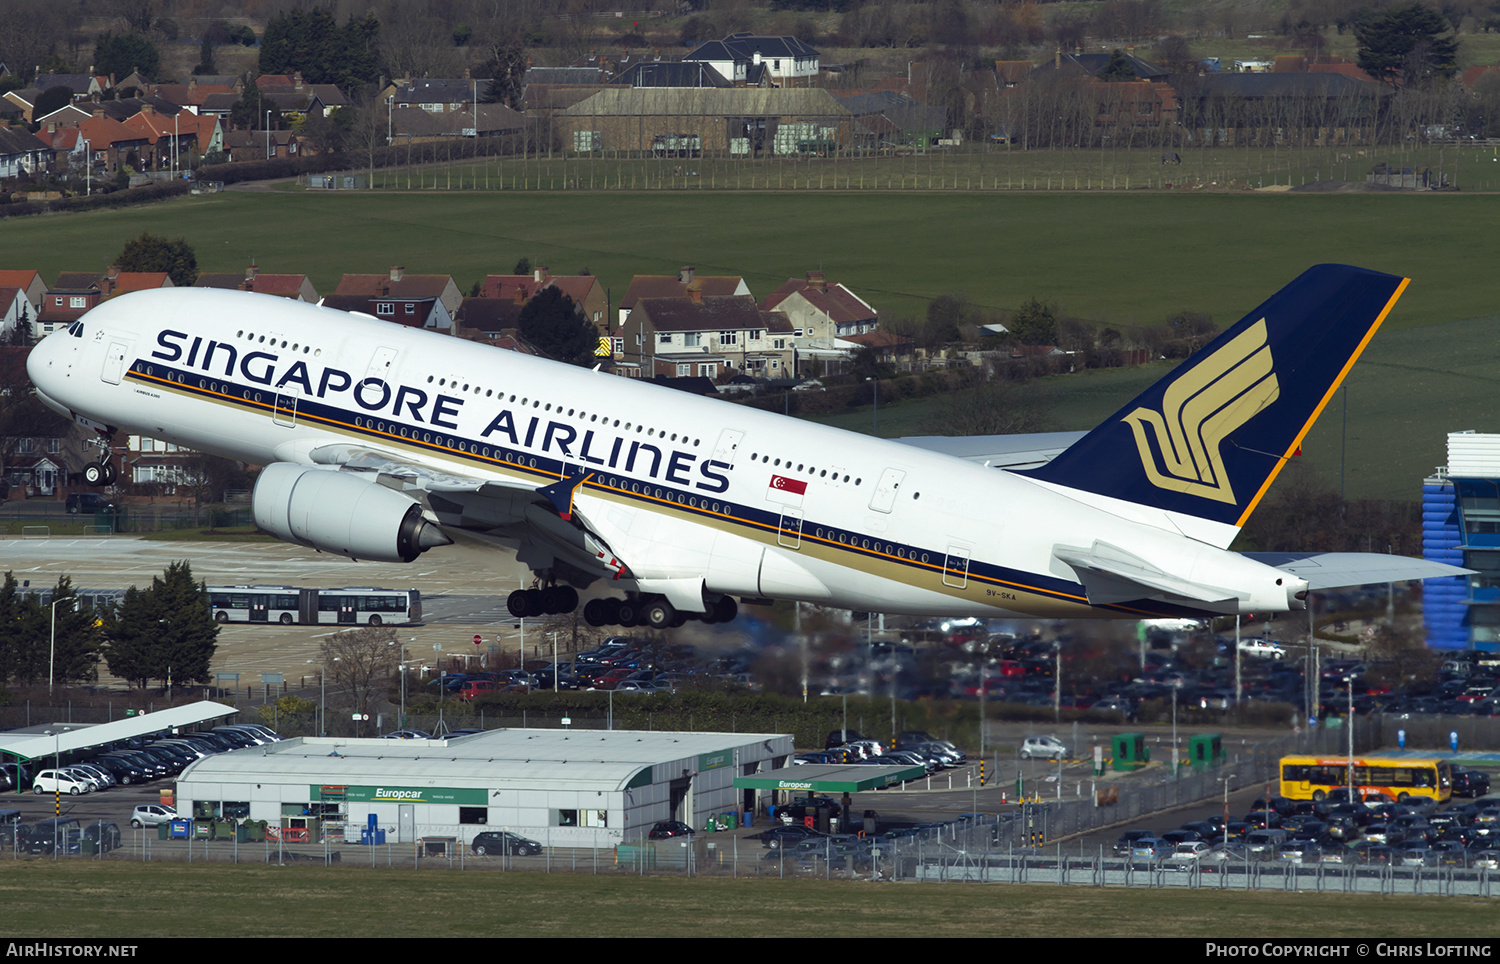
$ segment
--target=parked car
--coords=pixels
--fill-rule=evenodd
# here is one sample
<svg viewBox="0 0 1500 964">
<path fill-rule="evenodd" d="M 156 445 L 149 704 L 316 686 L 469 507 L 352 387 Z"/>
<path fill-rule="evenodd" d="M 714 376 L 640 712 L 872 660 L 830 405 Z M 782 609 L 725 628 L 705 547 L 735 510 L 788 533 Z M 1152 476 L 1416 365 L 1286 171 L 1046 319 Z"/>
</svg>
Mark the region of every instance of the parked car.
<svg viewBox="0 0 1500 964">
<path fill-rule="evenodd" d="M 542 854 L 543 848 L 539 842 L 507 831 L 485 831 L 476 835 L 471 842 L 471 851 L 478 856 L 493 854 L 505 854 L 517 856 L 532 856 Z"/>
<path fill-rule="evenodd" d="M 662 821 L 654 825 L 648 834 L 648 839 L 655 840 L 661 840 L 694 835 L 696 831 L 691 827 L 680 821 Z"/>
<path fill-rule="evenodd" d="M 139 828 L 166 823 L 178 818 L 178 814 L 174 808 L 157 804 L 138 805 L 134 810 L 130 820 L 130 825 L 135 828 Z"/>
<path fill-rule="evenodd" d="M 113 510 L 115 506 L 103 496 L 97 493 L 71 493 L 65 498 L 65 511 L 70 514 L 78 514 L 82 512 L 96 512 L 102 510 Z"/>
<path fill-rule="evenodd" d="M 1020 757 L 1024 760 L 1039 758 L 1062 760 L 1067 756 L 1067 750 L 1064 744 L 1057 738 L 1050 736 L 1026 737 L 1020 749 Z"/>
<path fill-rule="evenodd" d="M 55 793 L 63 793 L 74 795 L 91 792 L 93 788 L 93 784 L 84 780 L 81 776 L 76 777 L 66 772 L 53 769 L 48 769 L 39 772 L 33 782 L 33 790 L 34 794 Z"/>
</svg>

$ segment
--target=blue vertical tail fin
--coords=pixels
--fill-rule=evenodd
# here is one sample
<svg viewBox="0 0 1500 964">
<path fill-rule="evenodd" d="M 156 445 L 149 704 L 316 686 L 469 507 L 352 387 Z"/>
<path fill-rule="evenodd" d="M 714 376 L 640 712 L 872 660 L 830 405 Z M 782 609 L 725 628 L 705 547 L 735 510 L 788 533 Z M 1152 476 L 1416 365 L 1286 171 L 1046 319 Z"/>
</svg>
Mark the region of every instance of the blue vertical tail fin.
<svg viewBox="0 0 1500 964">
<path fill-rule="evenodd" d="M 1238 527 L 1242 526 L 1403 292 L 1408 279 L 1342 265 L 1320 265 L 1309 269 L 1082 439 L 1042 467 L 1017 472 L 1047 482 Z"/>
</svg>

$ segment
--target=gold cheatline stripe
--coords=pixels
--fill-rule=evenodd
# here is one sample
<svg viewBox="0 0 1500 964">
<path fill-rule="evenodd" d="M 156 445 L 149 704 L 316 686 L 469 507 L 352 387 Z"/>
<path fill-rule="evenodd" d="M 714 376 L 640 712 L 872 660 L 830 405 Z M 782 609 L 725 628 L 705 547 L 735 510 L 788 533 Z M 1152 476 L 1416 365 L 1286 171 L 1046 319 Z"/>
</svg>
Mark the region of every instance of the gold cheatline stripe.
<svg viewBox="0 0 1500 964">
<path fill-rule="evenodd" d="M 372 428 L 368 429 L 325 416 L 296 412 L 294 416 L 344 428 L 357 435 L 368 434 L 383 436 L 399 444 L 449 452 L 459 456 L 469 456 L 520 470 L 550 476 L 555 473 L 433 443 L 421 442 Z M 722 512 L 682 505 L 668 498 L 629 491 L 625 488 L 587 481 L 583 483 L 625 496 L 653 501 L 692 514 L 714 516 L 771 534 L 782 532 L 781 526 L 763 523 Z M 219 390 L 191 386 L 186 383 L 137 371 L 127 371 L 126 376 L 157 383 L 176 392 L 217 396 L 237 406 L 248 405 L 275 412 L 290 411 L 273 403 L 259 402 Z M 803 529 L 800 539 L 861 556 L 866 555 L 881 557 L 898 564 L 940 573 L 950 572 L 946 566 L 919 561 L 878 550 L 868 550 L 838 542 L 832 538 L 810 535 Z M 1072 600 L 1089 606 L 1086 596 L 976 574 L 970 570 L 965 574 L 972 581 L 1007 587 L 1063 600 Z M 1110 608 L 1131 612 L 1149 612 L 1116 605 Z M 931 589 L 905 581 L 909 587 L 921 589 Z"/>
<path fill-rule="evenodd" d="M 1301 444 L 1305 436 L 1339 387 L 1410 282 L 1410 278 L 1403 278 L 1372 325 L 1363 337 L 1285 452 L 1276 462 L 1254 497 L 1250 501 L 1235 523 L 1236 527 L 1243 527 L 1247 520 L 1289 459 Z"/>
</svg>

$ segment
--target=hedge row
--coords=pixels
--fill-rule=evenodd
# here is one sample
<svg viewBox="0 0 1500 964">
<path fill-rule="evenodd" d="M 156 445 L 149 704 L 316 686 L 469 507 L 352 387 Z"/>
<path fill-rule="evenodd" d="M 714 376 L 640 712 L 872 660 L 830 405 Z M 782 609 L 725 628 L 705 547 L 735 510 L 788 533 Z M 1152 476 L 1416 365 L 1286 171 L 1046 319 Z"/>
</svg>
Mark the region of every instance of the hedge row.
<svg viewBox="0 0 1500 964">
<path fill-rule="evenodd" d="M 191 189 L 191 184 L 183 180 L 161 183 L 154 183 L 104 194 L 76 196 L 44 201 L 17 201 L 7 204 L 0 204 L 0 219 L 50 213 L 61 213 L 108 209 L 162 200 L 187 194 Z"/>
</svg>

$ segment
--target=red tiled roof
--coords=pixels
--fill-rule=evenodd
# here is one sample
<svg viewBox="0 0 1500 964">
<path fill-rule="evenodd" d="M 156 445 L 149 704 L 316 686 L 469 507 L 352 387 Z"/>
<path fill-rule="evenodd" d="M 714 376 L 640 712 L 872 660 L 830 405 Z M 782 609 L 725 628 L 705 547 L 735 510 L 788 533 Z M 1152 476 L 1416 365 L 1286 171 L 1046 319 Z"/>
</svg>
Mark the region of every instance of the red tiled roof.
<svg viewBox="0 0 1500 964">
<path fill-rule="evenodd" d="M 786 283 L 761 302 L 761 308 L 773 311 L 794 293 L 799 293 L 821 312 L 827 315 L 836 323 L 849 323 L 878 319 L 878 312 L 856 296 L 841 284 L 819 284 L 816 280 L 800 279 L 789 279 Z"/>
<path fill-rule="evenodd" d="M 340 295 L 386 296 L 397 299 L 404 298 L 441 297 L 452 278 L 448 275 L 426 275 L 404 274 L 400 280 L 393 281 L 387 274 L 345 274 L 341 279 L 334 293 Z"/>
<path fill-rule="evenodd" d="M 704 299 L 732 297 L 743 280 L 738 276 L 711 276 L 695 275 L 691 282 L 683 283 L 677 275 L 657 276 L 646 276 L 636 275 L 619 304 L 620 309 L 632 309 L 641 298 L 669 298 L 688 299 L 690 285 L 698 285 Z"/>
<path fill-rule="evenodd" d="M 113 297 L 135 291 L 174 286 L 166 272 L 119 272 L 109 279 L 112 283 L 108 297 Z"/>
</svg>

